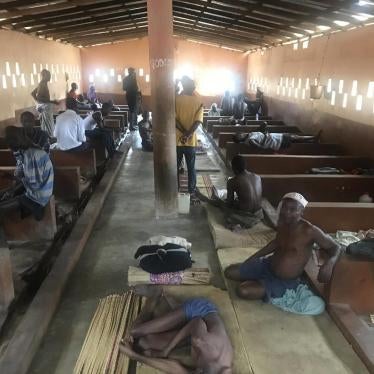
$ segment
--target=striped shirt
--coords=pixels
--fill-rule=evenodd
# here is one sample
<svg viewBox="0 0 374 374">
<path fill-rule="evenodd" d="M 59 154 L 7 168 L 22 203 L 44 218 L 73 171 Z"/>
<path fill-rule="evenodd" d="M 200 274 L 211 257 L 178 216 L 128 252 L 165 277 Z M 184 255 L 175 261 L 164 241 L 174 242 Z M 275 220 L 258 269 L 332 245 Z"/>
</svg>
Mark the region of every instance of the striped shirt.
<svg viewBox="0 0 374 374">
<path fill-rule="evenodd" d="M 25 150 L 21 150 L 14 152 L 14 156 L 16 159 L 16 165 L 15 176 L 21 180 L 26 191 L 25 195 L 31 200 L 43 206 L 47 205 L 53 193 L 54 173 L 51 161 L 47 153 L 43 150 L 35 148 L 30 148 Z"/>
</svg>

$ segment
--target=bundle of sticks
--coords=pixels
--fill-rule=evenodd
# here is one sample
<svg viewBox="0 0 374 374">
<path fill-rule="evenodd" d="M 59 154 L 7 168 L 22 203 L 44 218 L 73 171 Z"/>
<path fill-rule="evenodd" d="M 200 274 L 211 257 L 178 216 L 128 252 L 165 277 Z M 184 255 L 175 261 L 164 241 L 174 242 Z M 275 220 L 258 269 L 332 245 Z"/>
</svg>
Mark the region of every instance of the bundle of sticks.
<svg viewBox="0 0 374 374">
<path fill-rule="evenodd" d="M 152 284 L 175 285 L 183 284 L 184 285 L 193 285 L 210 284 L 210 274 L 209 269 L 205 268 L 190 268 L 183 271 L 170 273 L 155 274 L 151 274 L 145 271 L 140 268 L 129 266 L 128 273 L 128 282 L 129 286 L 132 286 L 142 284 Z"/>
<path fill-rule="evenodd" d="M 119 345 L 121 340 L 125 337 L 133 322 L 137 317 L 140 312 L 142 304 L 142 298 L 131 291 L 129 291 L 122 295 L 111 295 L 103 299 L 101 299 L 92 320 L 74 370 L 74 374 L 120 374 L 128 373 L 130 362 L 128 357 L 119 353 Z"/>
</svg>

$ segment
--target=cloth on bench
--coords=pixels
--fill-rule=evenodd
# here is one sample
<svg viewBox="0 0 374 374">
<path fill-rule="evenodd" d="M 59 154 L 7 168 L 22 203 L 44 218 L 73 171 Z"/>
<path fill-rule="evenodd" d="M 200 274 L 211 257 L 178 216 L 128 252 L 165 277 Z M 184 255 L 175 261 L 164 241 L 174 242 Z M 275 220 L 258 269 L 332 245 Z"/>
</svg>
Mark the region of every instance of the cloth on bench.
<svg viewBox="0 0 374 374">
<path fill-rule="evenodd" d="M 225 227 L 224 214 L 220 209 L 209 205 L 204 206 L 206 208 L 208 221 L 216 249 L 238 247 L 252 247 L 261 248 L 275 238 L 275 231 L 270 228 L 261 222 L 249 229 L 242 230 L 237 233 L 231 231 Z"/>
</svg>

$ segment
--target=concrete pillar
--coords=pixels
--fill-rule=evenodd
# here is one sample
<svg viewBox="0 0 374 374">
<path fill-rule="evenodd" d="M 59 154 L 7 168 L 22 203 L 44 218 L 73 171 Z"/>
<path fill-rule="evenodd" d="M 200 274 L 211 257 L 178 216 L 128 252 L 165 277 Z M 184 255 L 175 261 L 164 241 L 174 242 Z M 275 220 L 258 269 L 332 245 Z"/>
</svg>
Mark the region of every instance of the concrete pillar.
<svg viewBox="0 0 374 374">
<path fill-rule="evenodd" d="M 147 0 L 149 48 L 151 92 L 151 101 L 153 125 L 154 160 L 154 173 L 156 218 L 177 217 L 177 196 L 178 192 L 177 185 L 176 146 L 175 123 L 175 95 L 173 78 L 174 62 L 174 50 L 172 14 L 172 0 Z"/>
</svg>

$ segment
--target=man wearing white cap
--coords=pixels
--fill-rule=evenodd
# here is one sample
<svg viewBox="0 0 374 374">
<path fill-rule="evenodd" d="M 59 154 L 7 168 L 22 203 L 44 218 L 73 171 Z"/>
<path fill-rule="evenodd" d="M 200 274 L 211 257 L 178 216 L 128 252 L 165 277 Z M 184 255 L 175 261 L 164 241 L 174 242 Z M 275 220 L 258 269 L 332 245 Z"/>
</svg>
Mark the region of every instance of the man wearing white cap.
<svg viewBox="0 0 374 374">
<path fill-rule="evenodd" d="M 262 299 L 284 310 L 300 314 L 313 315 L 322 313 L 324 309 L 324 301 L 313 294 L 300 278 L 308 261 L 311 257 L 313 244 L 315 243 L 328 254 L 328 258 L 319 270 L 318 279 L 321 283 L 326 283 L 330 280 L 334 266 L 340 254 L 340 247 L 334 240 L 317 227 L 302 218 L 302 214 L 308 202 L 301 194 L 293 192 L 285 195 L 280 204 L 278 225 L 276 238 L 249 258 L 243 263 L 229 266 L 225 271 L 225 276 L 229 279 L 240 282 L 237 292 L 239 297 L 250 300 Z"/>
</svg>

